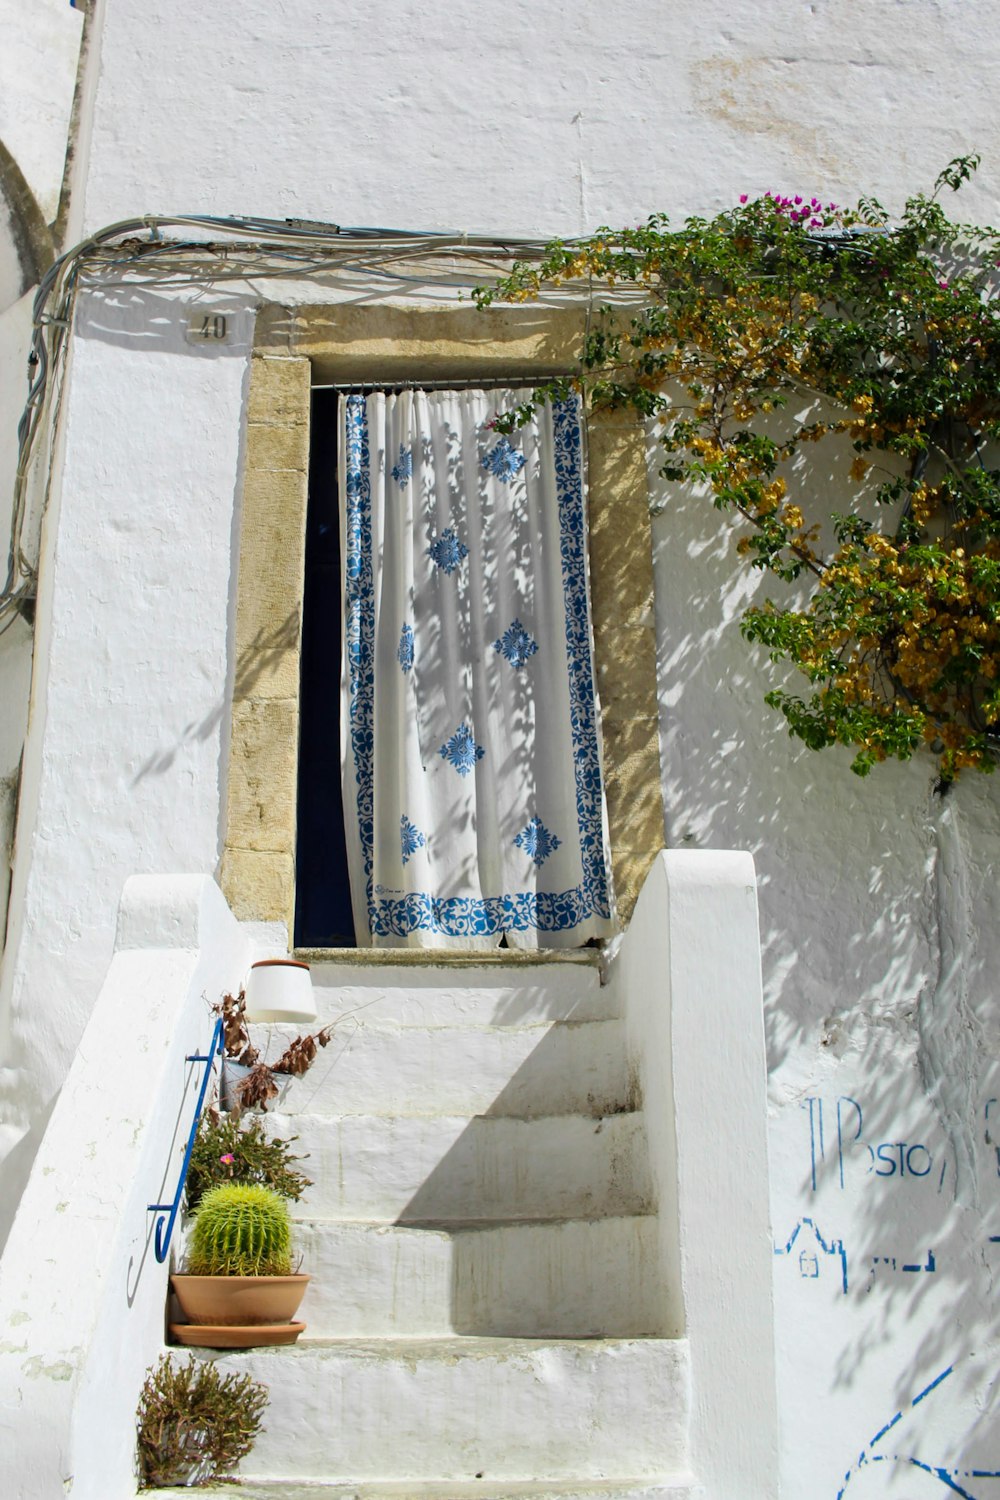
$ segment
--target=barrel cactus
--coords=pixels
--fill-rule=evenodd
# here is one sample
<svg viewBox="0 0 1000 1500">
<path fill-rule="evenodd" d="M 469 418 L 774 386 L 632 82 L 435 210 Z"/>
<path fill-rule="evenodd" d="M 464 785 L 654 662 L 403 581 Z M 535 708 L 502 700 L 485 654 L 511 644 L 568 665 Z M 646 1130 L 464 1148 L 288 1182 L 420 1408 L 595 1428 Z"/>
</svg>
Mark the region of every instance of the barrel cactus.
<svg viewBox="0 0 1000 1500">
<path fill-rule="evenodd" d="M 286 1201 L 276 1193 L 262 1186 L 231 1183 L 218 1186 L 205 1193 L 195 1216 L 188 1259 L 188 1270 L 191 1275 L 229 1276 L 285 1276 L 291 1273 L 291 1225 Z"/>
</svg>

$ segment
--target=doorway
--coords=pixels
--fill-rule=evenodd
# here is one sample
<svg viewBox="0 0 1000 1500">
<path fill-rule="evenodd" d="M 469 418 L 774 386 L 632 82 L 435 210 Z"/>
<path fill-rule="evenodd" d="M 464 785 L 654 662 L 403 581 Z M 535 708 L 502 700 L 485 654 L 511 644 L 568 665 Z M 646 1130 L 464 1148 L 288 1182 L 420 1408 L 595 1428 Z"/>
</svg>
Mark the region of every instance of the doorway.
<svg viewBox="0 0 1000 1500">
<path fill-rule="evenodd" d="M 341 721 L 340 667 L 342 642 L 340 506 L 338 488 L 337 392 L 329 388 L 314 388 L 311 395 L 309 463 L 301 661 L 299 766 L 298 777 L 294 943 L 296 948 L 352 948 L 356 946 L 348 872 L 340 765 Z"/>
</svg>

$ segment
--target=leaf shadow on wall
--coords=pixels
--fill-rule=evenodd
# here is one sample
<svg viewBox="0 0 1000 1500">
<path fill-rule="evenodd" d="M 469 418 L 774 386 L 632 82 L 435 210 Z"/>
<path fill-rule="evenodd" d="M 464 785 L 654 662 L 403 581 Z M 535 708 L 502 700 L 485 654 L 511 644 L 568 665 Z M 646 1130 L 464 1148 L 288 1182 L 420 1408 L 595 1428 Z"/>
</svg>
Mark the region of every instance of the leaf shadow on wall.
<svg viewBox="0 0 1000 1500">
<path fill-rule="evenodd" d="M 778 1324 L 789 1397 L 797 1371 L 821 1370 L 831 1392 L 883 1393 L 886 1422 L 945 1367 L 955 1367 L 934 1401 L 953 1407 L 961 1391 L 961 1431 L 949 1433 L 950 1449 L 971 1462 L 993 1462 L 980 1372 L 971 1355 L 1000 1336 L 992 1291 L 1000 1263 L 999 1159 L 984 1114 L 1000 1083 L 994 1066 L 998 1037 L 988 939 L 996 920 L 991 872 L 1000 844 L 995 788 L 987 777 L 962 781 L 948 797 L 968 866 L 964 896 L 942 850 L 941 805 L 931 790 L 936 774 L 929 756 L 878 767 L 866 781 L 850 773 L 850 753 L 839 747 L 816 754 L 790 738 L 779 714 L 762 703 L 770 687 L 805 691 L 805 680 L 742 641 L 738 622 L 748 604 L 793 597 L 793 588 L 747 569 L 735 555 L 736 527 L 705 495 L 673 485 L 654 524 L 663 788 L 669 846 L 750 849 L 757 867 L 769 1066 L 775 1247 L 781 1249 L 802 1218 L 812 1218 L 828 1242 L 843 1240 L 851 1280 L 827 1345 L 807 1320 L 782 1329 L 781 1276 L 792 1275 L 791 1261 L 775 1260 Z M 817 497 L 842 494 L 843 472 L 820 451 L 798 478 Z M 829 1126 L 839 1099 L 857 1101 L 863 1119 L 858 1132 L 845 1104 L 841 1124 L 850 1135 L 844 1188 Z M 826 1102 L 826 1139 L 818 1145 L 818 1100 Z M 925 1148 L 911 1157 L 899 1164 L 899 1146 Z"/>
</svg>

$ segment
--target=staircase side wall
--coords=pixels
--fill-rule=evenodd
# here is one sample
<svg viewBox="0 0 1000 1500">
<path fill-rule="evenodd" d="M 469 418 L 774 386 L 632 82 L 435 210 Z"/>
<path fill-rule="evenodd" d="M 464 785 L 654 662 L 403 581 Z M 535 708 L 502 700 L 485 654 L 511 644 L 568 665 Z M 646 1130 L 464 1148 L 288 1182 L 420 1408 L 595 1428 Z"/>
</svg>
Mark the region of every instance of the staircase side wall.
<svg viewBox="0 0 1000 1500">
<path fill-rule="evenodd" d="M 207 1001 L 239 983 L 248 961 L 245 939 L 213 882 L 204 876 L 140 877 L 127 882 L 120 912 L 117 945 L 104 986 L 45 1134 L 0 1264 L 0 1433 L 6 1500 L 115 1500 L 136 1493 L 134 1413 L 145 1373 L 162 1347 L 167 1267 L 155 1261 L 153 1237 L 156 1218 L 146 1207 L 173 1195 L 202 1073 L 184 1055 L 206 1049 L 214 1022 Z"/>
<path fill-rule="evenodd" d="M 771 1229 L 769 1221 L 765 1058 L 755 872 L 751 855 L 737 852 L 665 851 L 651 868 L 612 972 L 620 989 L 632 1054 L 639 1073 L 652 1164 L 659 1200 L 661 1249 L 668 1327 L 689 1339 L 691 1358 L 690 1462 L 709 1500 L 771 1500 L 778 1495 L 778 1442 L 773 1330 Z"/>
</svg>

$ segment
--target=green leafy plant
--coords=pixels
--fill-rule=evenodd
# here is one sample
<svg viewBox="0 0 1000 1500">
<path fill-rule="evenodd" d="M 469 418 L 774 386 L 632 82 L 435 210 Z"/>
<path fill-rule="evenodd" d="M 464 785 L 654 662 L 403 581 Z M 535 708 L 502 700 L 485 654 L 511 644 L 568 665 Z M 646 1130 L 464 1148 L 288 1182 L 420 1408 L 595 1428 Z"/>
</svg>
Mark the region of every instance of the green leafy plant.
<svg viewBox="0 0 1000 1500">
<path fill-rule="evenodd" d="M 994 446 L 1000 435 L 1000 315 L 996 296 L 1000 238 L 995 230 L 950 221 L 937 199 L 959 188 L 979 166 L 977 156 L 955 159 L 939 176 L 933 196 L 915 195 L 895 224 L 877 200 L 862 198 L 855 207 L 769 193 L 709 219 L 692 218 L 675 230 L 661 214 L 634 228 L 551 245 L 540 263 L 520 262 L 506 279 L 476 291 L 477 304 L 530 301 L 544 289 L 578 281 L 589 297 L 606 287 L 612 299 L 589 315 L 575 376 L 539 385 L 531 400 L 496 417 L 495 430 L 509 433 L 528 419 L 535 404 L 579 390 L 594 407 L 628 408 L 660 424 L 665 480 L 694 487 L 733 519 L 739 555 L 794 591 L 744 614 L 743 635 L 803 672 L 810 690 L 800 696 L 777 688 L 766 700 L 784 714 L 791 732 L 815 750 L 838 743 L 854 749 L 853 769 L 862 776 L 888 757 L 906 760 L 923 744 L 936 756 L 942 787 L 967 767 L 992 772 L 1000 749 L 1000 475 Z M 851 468 L 839 514 L 831 514 L 829 445 L 847 445 Z"/>
<path fill-rule="evenodd" d="M 287 1276 L 291 1270 L 291 1226 L 288 1208 L 284 1199 L 266 1187 L 231 1183 L 211 1188 L 205 1193 L 195 1216 L 188 1256 L 188 1273 L 197 1276 Z"/>
<path fill-rule="evenodd" d="M 140 1487 L 151 1488 L 224 1478 L 252 1450 L 269 1397 L 266 1388 L 246 1375 L 222 1374 L 214 1362 L 200 1362 L 191 1356 L 186 1364 L 179 1364 L 166 1354 L 147 1372 L 137 1411 L 137 1452 Z"/>
<path fill-rule="evenodd" d="M 298 1201 L 312 1181 L 292 1164 L 305 1158 L 292 1155 L 291 1148 L 297 1137 L 277 1138 L 269 1136 L 259 1116 L 251 1116 L 244 1122 L 241 1117 L 209 1109 L 202 1115 L 191 1156 L 186 1186 L 188 1212 L 193 1212 L 211 1187 L 228 1182 L 268 1187 L 285 1199 Z"/>
</svg>

